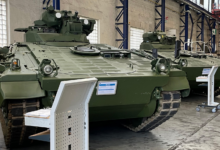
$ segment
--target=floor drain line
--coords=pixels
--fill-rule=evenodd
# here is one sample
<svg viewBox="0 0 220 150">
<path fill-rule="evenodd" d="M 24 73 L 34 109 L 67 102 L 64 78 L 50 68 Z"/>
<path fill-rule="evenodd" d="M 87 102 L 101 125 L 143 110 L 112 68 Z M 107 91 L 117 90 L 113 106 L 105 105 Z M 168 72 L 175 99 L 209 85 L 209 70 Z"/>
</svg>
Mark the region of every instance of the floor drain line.
<svg viewBox="0 0 220 150">
<path fill-rule="evenodd" d="M 183 139 L 184 140 L 179 143 L 175 145 L 168 149 L 169 150 L 175 150 L 182 144 L 190 137 L 191 137 L 195 134 L 210 122 L 220 114 L 220 113 L 216 113 L 214 116 L 205 122 L 197 129 L 192 133 L 190 135 Z"/>
</svg>

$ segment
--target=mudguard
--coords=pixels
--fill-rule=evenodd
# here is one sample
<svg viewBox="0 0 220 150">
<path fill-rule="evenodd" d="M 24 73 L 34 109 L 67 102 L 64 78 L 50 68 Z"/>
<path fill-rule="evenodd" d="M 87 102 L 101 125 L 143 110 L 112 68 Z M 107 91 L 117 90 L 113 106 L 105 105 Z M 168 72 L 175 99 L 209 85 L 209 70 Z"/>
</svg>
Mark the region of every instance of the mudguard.
<svg viewBox="0 0 220 150">
<path fill-rule="evenodd" d="M 183 71 L 171 71 L 169 75 L 169 81 L 167 85 L 166 83 L 166 85 L 162 87 L 162 91 L 180 91 L 187 90 L 189 92 L 190 86 L 186 76 L 186 73 Z M 186 97 L 190 94 L 189 93 L 185 93 L 187 94 L 184 94 L 184 97 Z"/>
<path fill-rule="evenodd" d="M 1 82 L 0 85 L 0 90 L 2 98 L 0 100 L 0 105 L 2 104 L 3 100 L 8 99 L 26 99 L 33 98 L 44 97 L 45 95 L 45 91 L 42 90 L 38 82 L 39 81 L 29 81 L 25 82 Z"/>
</svg>

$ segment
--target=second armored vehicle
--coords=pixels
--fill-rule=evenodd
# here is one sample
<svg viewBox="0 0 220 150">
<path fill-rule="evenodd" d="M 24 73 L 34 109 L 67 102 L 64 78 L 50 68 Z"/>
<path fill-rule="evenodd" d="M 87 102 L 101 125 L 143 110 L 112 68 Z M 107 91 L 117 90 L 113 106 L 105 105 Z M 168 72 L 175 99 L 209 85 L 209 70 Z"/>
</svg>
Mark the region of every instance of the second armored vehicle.
<svg viewBox="0 0 220 150">
<path fill-rule="evenodd" d="M 207 87 L 200 83 L 196 82 L 196 77 L 201 76 L 204 68 L 210 68 L 215 65 L 219 65 L 220 64 L 220 60 L 216 57 L 209 54 L 205 53 L 205 51 L 197 51 L 194 49 L 188 51 L 186 50 L 181 50 L 180 53 L 180 59 L 173 62 L 174 64 L 177 63 L 182 63 L 183 65 L 183 71 L 185 71 L 187 75 L 187 78 L 189 82 L 191 90 L 196 93 L 202 94 L 206 94 L 207 92 Z M 158 51 L 158 57 L 161 58 L 170 58 L 174 60 L 173 53 L 174 55 L 176 37 L 174 36 L 167 36 L 165 32 L 148 32 L 144 34 L 143 35 L 143 41 L 140 46 L 140 49 L 145 51 L 146 53 L 151 54 L 151 50 L 153 49 L 157 49 Z M 215 80 L 215 96 L 219 95 L 220 93 L 220 88 L 219 90 L 220 82 L 220 71 L 219 69 L 216 73 Z M 186 59 L 182 62 L 181 59 Z M 180 45 L 178 45 L 179 48 L 180 50 Z M 194 47 L 195 49 L 195 45 L 193 45 Z"/>
</svg>

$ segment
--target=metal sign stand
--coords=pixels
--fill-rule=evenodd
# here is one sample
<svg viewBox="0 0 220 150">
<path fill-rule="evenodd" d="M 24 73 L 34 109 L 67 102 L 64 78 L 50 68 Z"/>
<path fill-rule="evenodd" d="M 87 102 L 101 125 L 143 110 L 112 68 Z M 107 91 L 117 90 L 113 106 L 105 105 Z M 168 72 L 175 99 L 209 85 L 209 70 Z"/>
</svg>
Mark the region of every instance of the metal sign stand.
<svg viewBox="0 0 220 150">
<path fill-rule="evenodd" d="M 212 109 L 212 111 L 213 113 L 217 111 L 217 109 L 220 109 L 220 107 L 219 103 L 215 102 L 214 101 L 214 80 L 215 74 L 218 68 L 218 66 L 213 66 L 210 71 L 208 75 L 209 76 L 200 76 L 196 78 L 196 81 L 199 82 L 208 82 L 208 96 L 207 103 L 202 103 L 202 104 L 197 106 L 196 109 L 198 111 L 200 111 L 200 108 L 211 107 Z"/>
<path fill-rule="evenodd" d="M 28 116 L 28 112 L 25 116 L 25 125 L 28 126 L 43 127 L 50 128 L 49 133 L 45 132 L 39 133 L 35 135 L 32 135 L 30 139 L 40 140 L 45 141 L 50 141 L 50 149 L 53 150 L 74 150 L 72 149 L 89 150 L 89 135 L 88 131 L 89 127 L 89 118 L 88 105 L 95 86 L 97 81 L 97 78 L 89 78 L 85 79 L 66 81 L 62 81 L 57 92 L 54 102 L 50 111 L 50 116 L 45 118 L 40 117 L 40 116 L 44 116 L 37 112 L 41 111 L 43 110 L 35 111 L 35 114 L 40 114 L 39 117 L 33 116 L 35 117 Z M 45 139 L 45 137 L 50 137 L 50 139 Z M 30 111 L 29 115 L 32 113 Z"/>
</svg>

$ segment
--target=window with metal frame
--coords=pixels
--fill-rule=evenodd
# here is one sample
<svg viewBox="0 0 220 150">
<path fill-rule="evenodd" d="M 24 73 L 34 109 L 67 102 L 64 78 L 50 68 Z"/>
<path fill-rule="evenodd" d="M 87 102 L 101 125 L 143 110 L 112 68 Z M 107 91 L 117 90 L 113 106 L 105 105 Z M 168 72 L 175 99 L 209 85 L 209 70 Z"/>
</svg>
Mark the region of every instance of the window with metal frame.
<svg viewBox="0 0 220 150">
<path fill-rule="evenodd" d="M 140 44 L 141 44 L 143 40 L 142 35 L 144 34 L 144 30 L 143 29 L 133 28 L 131 26 L 130 31 L 130 49 L 139 49 L 140 48 Z"/>
<path fill-rule="evenodd" d="M 6 7 L 6 0 L 0 0 L 0 47 L 6 46 L 7 44 L 7 23 L 6 25 L 7 21 L 7 15 L 6 10 L 7 12 Z"/>
<path fill-rule="evenodd" d="M 214 5 L 212 4 L 215 4 L 215 9 L 219 9 L 220 0 L 189 0 L 195 3 L 206 10 L 210 12 L 212 12 L 213 7 Z"/>
<path fill-rule="evenodd" d="M 203 5 L 204 5 L 204 0 L 200 0 L 200 4 Z"/>
<path fill-rule="evenodd" d="M 87 38 L 90 42 L 90 43 L 95 44 L 97 44 L 99 41 L 98 35 L 99 37 L 98 30 L 98 20 L 95 20 L 96 22 L 94 26 L 93 32 L 88 35 Z M 90 19 L 92 18 L 80 17 L 80 19 Z"/>
</svg>

